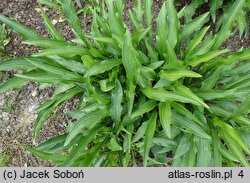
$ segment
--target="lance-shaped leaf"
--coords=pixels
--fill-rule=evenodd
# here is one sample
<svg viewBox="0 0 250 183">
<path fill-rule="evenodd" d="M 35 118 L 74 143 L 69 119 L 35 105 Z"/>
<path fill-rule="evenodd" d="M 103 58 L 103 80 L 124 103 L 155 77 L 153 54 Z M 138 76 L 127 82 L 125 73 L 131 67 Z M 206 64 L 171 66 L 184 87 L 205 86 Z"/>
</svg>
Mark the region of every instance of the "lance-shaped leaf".
<svg viewBox="0 0 250 183">
<path fill-rule="evenodd" d="M 157 112 L 153 112 L 148 122 L 148 124 L 145 134 L 144 144 L 143 159 L 143 166 L 146 167 L 147 165 L 148 158 L 150 149 L 151 149 L 153 138 L 155 133 L 156 125 L 157 116 Z"/>
<path fill-rule="evenodd" d="M 224 67 L 222 66 L 220 67 L 219 67 L 207 78 L 202 82 L 201 90 L 205 91 L 209 91 L 210 90 L 214 87 L 220 76 L 222 72 Z"/>
<path fill-rule="evenodd" d="M 158 16 L 157 21 L 157 29 L 156 40 L 157 48 L 162 57 L 163 56 L 166 52 L 166 48 L 167 32 L 167 24 L 166 7 L 166 2 L 164 2 Z"/>
<path fill-rule="evenodd" d="M 90 129 L 97 125 L 98 122 L 102 119 L 108 116 L 109 116 L 109 111 L 106 110 L 108 109 L 103 109 L 105 110 L 98 110 L 91 112 L 90 112 L 86 114 L 81 118 L 73 124 L 73 125 L 70 129 L 69 133 L 65 142 L 65 146 L 69 144 L 72 139 L 80 133 L 85 131 L 83 130 L 87 128 Z"/>
<path fill-rule="evenodd" d="M 211 8 L 210 9 L 211 14 L 213 21 L 214 23 L 216 19 L 216 13 L 218 9 L 222 6 L 223 2 L 223 0 L 211 0 L 210 5 Z"/>
<path fill-rule="evenodd" d="M 103 127 L 97 126 L 91 129 L 92 130 L 87 131 L 86 135 L 82 136 L 78 141 L 74 147 L 74 148 L 71 149 L 70 152 L 65 160 L 62 164 L 62 166 L 67 167 L 71 166 L 73 165 L 75 160 L 80 157 L 80 156 L 86 149 L 88 144 L 95 138 L 97 134 L 102 128 Z"/>
<path fill-rule="evenodd" d="M 209 13 L 206 13 L 202 15 L 193 20 L 187 24 L 181 29 L 180 36 L 180 41 L 185 40 L 187 38 L 196 31 L 200 29 L 206 22 L 207 20 L 208 22 L 208 20 L 207 16 L 208 18 Z"/>
<path fill-rule="evenodd" d="M 216 41 L 214 45 L 213 46 L 212 50 L 214 50 L 218 49 L 225 40 L 230 36 L 232 27 L 233 27 L 233 24 L 236 19 L 238 14 L 239 14 L 243 7 L 245 3 L 245 0 L 236 0 L 238 1 L 234 1 L 234 2 L 227 10 L 224 15 L 223 17 L 222 15 L 219 21 L 223 21 L 223 22 L 222 26 L 220 30 L 216 36 Z"/>
<path fill-rule="evenodd" d="M 135 50 L 132 45 L 131 39 L 131 35 L 129 31 L 127 31 L 125 37 L 124 44 L 123 42 L 122 57 L 122 62 L 125 68 L 126 72 L 127 79 L 134 84 L 137 80 L 139 75 L 139 72 L 140 62 L 139 62 L 135 53 Z"/>
<path fill-rule="evenodd" d="M 250 155 L 250 151 L 249 149 L 239 134 L 233 127 L 226 123 L 218 119 L 214 119 L 213 122 L 214 125 L 220 127 L 222 132 L 223 131 L 226 135 L 226 136 L 232 138 L 244 151 Z"/>
<path fill-rule="evenodd" d="M 185 77 L 198 78 L 202 77 L 203 76 L 193 71 L 185 69 L 179 69 L 177 70 L 168 70 L 164 71 L 162 70 L 159 74 L 160 77 L 164 79 L 166 79 L 170 81 L 175 81 L 181 78 Z"/>
<path fill-rule="evenodd" d="M 4 61 L 0 63 L 0 71 L 9 71 L 15 69 L 19 70 L 28 71 L 35 69 L 36 67 L 30 63 L 26 60 L 27 58 L 30 59 L 35 59 L 32 57 L 19 57 L 15 58 L 12 58 L 8 60 Z"/>
<path fill-rule="evenodd" d="M 132 143 L 134 143 L 138 141 L 144 137 L 145 133 L 146 130 L 148 125 L 148 121 L 146 121 L 141 124 L 141 125 L 137 130 L 132 140 Z"/>
<path fill-rule="evenodd" d="M 116 80 L 115 83 L 115 89 L 111 96 L 111 102 L 110 113 L 111 117 L 113 120 L 116 126 L 116 127 L 120 124 L 118 124 L 121 120 L 121 116 L 123 108 L 122 105 L 123 94 L 123 90 L 120 82 L 118 81 L 120 80 Z"/>
<path fill-rule="evenodd" d="M 122 24 L 124 24 L 122 20 L 121 21 L 122 14 L 119 14 L 119 13 L 115 11 L 114 4 L 113 5 L 114 1 L 112 0 L 107 0 L 106 3 L 109 11 L 108 18 L 110 26 L 111 27 L 109 27 L 112 33 L 113 33 L 120 38 L 124 38 L 123 37 L 125 33 L 124 25 Z"/>
<path fill-rule="evenodd" d="M 212 67 L 217 67 L 217 66 L 222 64 L 226 65 L 230 65 L 236 62 L 236 61 L 238 62 L 243 60 L 247 60 L 250 59 L 250 48 L 246 48 L 248 49 L 245 49 L 241 51 L 228 55 L 220 57 L 219 57 L 215 59 L 211 62 L 209 62 L 204 66 L 206 69 L 210 69 Z"/>
<path fill-rule="evenodd" d="M 209 108 L 209 106 L 205 103 L 204 102 L 204 101 L 192 92 L 192 90 L 185 86 L 179 83 L 175 83 L 175 88 L 178 93 L 184 96 L 185 96 L 190 99 L 200 104 L 200 105 L 206 107 L 204 108 Z"/>
<path fill-rule="evenodd" d="M 191 120 L 195 121 L 196 123 L 203 126 L 203 124 L 199 121 L 200 120 L 196 118 L 195 115 L 192 114 L 187 108 L 180 104 L 176 102 L 172 102 L 171 105 L 174 110 L 179 113 Z"/>
<path fill-rule="evenodd" d="M 65 59 L 61 57 L 55 56 L 50 56 L 51 60 L 52 59 L 62 66 L 66 69 L 71 70 L 71 71 L 76 72 L 82 74 L 83 74 L 87 71 L 87 67 L 80 62 L 73 60 Z"/>
<path fill-rule="evenodd" d="M 40 38 L 38 39 L 29 39 L 23 42 L 25 44 L 31 45 L 38 46 L 45 48 L 46 48 L 63 47 L 68 45 L 69 46 L 73 46 L 73 44 L 69 42 L 61 40 L 52 39 L 44 38 Z"/>
<path fill-rule="evenodd" d="M 80 165 L 82 167 L 91 167 L 96 158 L 98 157 L 101 152 L 101 150 L 100 152 L 102 145 L 105 143 L 103 142 L 101 143 L 95 144 L 95 146 L 91 149 L 90 149 L 85 153 L 84 158 L 81 162 Z"/>
<path fill-rule="evenodd" d="M 227 145 L 229 149 L 234 155 L 241 163 L 244 166 L 249 167 L 250 165 L 241 148 L 237 141 L 233 140 L 232 138 L 228 138 L 226 134 L 224 132 L 223 134 L 223 139 Z"/>
<path fill-rule="evenodd" d="M 72 57 L 77 55 L 81 56 L 85 55 L 89 55 L 89 51 L 84 48 L 79 47 L 75 46 L 66 45 L 64 46 L 56 47 L 44 49 L 37 53 L 32 56 L 57 56 L 68 57 Z"/>
<path fill-rule="evenodd" d="M 179 35 L 180 24 L 176 10 L 174 5 L 173 0 L 167 0 L 167 14 L 168 30 L 168 34 L 167 39 L 172 49 L 175 49 L 176 45 L 179 41 L 178 39 Z"/>
<path fill-rule="evenodd" d="M 198 45 L 199 44 L 200 44 L 205 35 L 209 28 L 210 27 L 206 27 L 202 29 L 193 39 L 193 40 L 188 43 L 186 50 L 184 53 L 185 56 L 189 56 L 189 55 Z"/>
<path fill-rule="evenodd" d="M 171 115 L 172 117 L 171 112 L 171 103 L 167 101 L 166 102 L 162 102 L 160 103 L 158 109 L 159 107 L 159 115 L 161 126 L 162 126 L 164 131 L 168 137 L 169 138 L 173 137 L 171 135 Z"/>
<path fill-rule="evenodd" d="M 10 27 L 13 31 L 18 33 L 20 35 L 25 39 L 36 39 L 40 37 L 40 36 L 36 34 L 36 32 L 31 29 L 24 26 L 15 20 L 13 19 L 8 18 L 2 15 L 0 15 L 0 21 L 4 23 Z"/>
<path fill-rule="evenodd" d="M 199 167 L 206 167 L 210 166 L 212 155 L 211 143 L 212 141 L 207 139 L 196 137 L 194 137 L 194 139 L 197 149 L 197 159 L 196 166 Z"/>
<path fill-rule="evenodd" d="M 162 88 L 151 88 L 147 87 L 147 88 L 142 89 L 142 91 L 148 98 L 163 102 L 170 101 L 175 101 L 185 103 L 191 103 L 196 105 L 200 105 L 201 104 L 192 99 L 188 98 L 183 95 L 178 94 L 170 91 L 168 91 Z"/>
<path fill-rule="evenodd" d="M 47 153 L 39 150 L 37 150 L 34 148 L 28 147 L 28 146 L 24 144 L 20 144 L 22 147 L 34 155 L 42 159 L 51 161 L 55 163 L 60 164 L 66 159 L 66 157 L 58 153 L 58 154 Z"/>
<path fill-rule="evenodd" d="M 55 136 L 42 143 L 34 149 L 42 151 L 50 152 L 50 148 L 51 149 L 57 145 L 63 143 L 64 143 L 65 139 L 66 139 L 67 133 L 64 134 Z"/>
<path fill-rule="evenodd" d="M 110 70 L 115 67 L 121 64 L 122 62 L 121 60 L 117 59 L 113 59 L 111 60 L 105 60 L 99 63 L 97 63 L 93 66 L 85 73 L 85 77 L 87 77 L 100 74 Z"/>
<path fill-rule="evenodd" d="M 20 78 L 16 77 L 14 77 L 10 79 L 4 83 L 0 85 L 0 93 L 1 93 L 7 90 L 15 88 L 16 89 L 20 88 L 21 87 L 25 84 L 27 83 L 27 79 Z"/>
<path fill-rule="evenodd" d="M 188 132 L 193 134 L 199 137 L 207 139 L 211 139 L 211 137 L 197 124 L 190 120 L 179 114 L 174 112 L 173 114 L 172 112 L 173 116 L 172 114 L 175 124 L 178 124 L 180 128 L 183 128 L 188 131 Z"/>
<path fill-rule="evenodd" d="M 190 141 L 188 137 L 186 136 L 188 135 L 183 135 L 179 143 L 175 153 L 174 154 L 174 159 L 180 158 L 182 156 L 188 152 L 190 148 Z"/>
<path fill-rule="evenodd" d="M 135 118 L 144 114 L 145 113 L 152 111 L 156 106 L 157 104 L 157 102 L 153 100 L 149 100 L 151 101 L 148 101 L 140 105 L 138 110 L 136 110 L 133 114 L 132 112 L 131 118 Z"/>
<path fill-rule="evenodd" d="M 43 9 L 43 8 L 40 2 L 38 1 L 39 6 L 44 20 L 46 27 L 51 37 L 58 40 L 64 40 L 64 39 L 56 29 Z"/>
<path fill-rule="evenodd" d="M 33 70 L 24 74 L 16 74 L 16 77 L 22 78 L 24 79 L 33 81 L 41 83 L 47 83 L 56 84 L 61 82 L 65 82 L 60 77 L 56 76 L 45 71 L 38 69 L 34 69 L 36 70 Z"/>
<path fill-rule="evenodd" d="M 127 167 L 129 163 L 131 154 L 131 145 L 132 135 L 134 128 L 134 127 L 133 123 L 132 123 L 128 125 L 126 129 L 127 132 L 124 138 L 123 145 L 123 151 L 125 154 L 125 156 L 123 158 L 122 163 L 124 167 Z"/>
<path fill-rule="evenodd" d="M 36 120 L 34 124 L 33 139 L 35 141 L 37 139 L 40 132 L 43 126 L 43 125 L 48 118 L 51 113 L 63 102 L 70 99 L 82 91 L 82 90 L 78 88 L 74 88 L 66 92 L 61 94 L 54 100 L 52 101 L 55 103 L 49 103 L 48 108 L 45 108 L 45 106 L 39 110 L 37 119 Z"/>
<path fill-rule="evenodd" d="M 84 81 L 83 77 L 73 72 L 69 71 L 68 70 L 57 67 L 50 65 L 47 64 L 42 61 L 38 60 L 33 60 L 27 59 L 27 61 L 38 68 L 39 68 L 45 71 L 60 77 L 65 80 L 72 81 L 74 81 L 79 82 Z"/>
<path fill-rule="evenodd" d="M 61 0 L 62 7 L 63 11 L 67 18 L 67 19 L 73 30 L 76 35 L 83 40 L 86 45 L 86 46 L 90 47 L 91 44 L 90 43 L 86 38 L 82 31 L 82 29 L 80 25 L 80 22 L 75 11 L 73 3 L 71 0 Z"/>
<path fill-rule="evenodd" d="M 151 0 L 145 0 L 144 5 L 144 12 L 146 23 L 146 24 L 148 27 L 151 26 L 153 16 L 152 13 L 152 9 L 153 1 Z"/>
<path fill-rule="evenodd" d="M 195 56 L 187 60 L 186 60 L 185 64 L 188 65 L 193 66 L 193 67 L 198 65 L 199 64 L 210 61 L 216 57 L 220 55 L 228 52 L 230 50 L 216 50 L 218 51 L 214 51 L 207 53 L 206 53 L 202 55 Z"/>
</svg>

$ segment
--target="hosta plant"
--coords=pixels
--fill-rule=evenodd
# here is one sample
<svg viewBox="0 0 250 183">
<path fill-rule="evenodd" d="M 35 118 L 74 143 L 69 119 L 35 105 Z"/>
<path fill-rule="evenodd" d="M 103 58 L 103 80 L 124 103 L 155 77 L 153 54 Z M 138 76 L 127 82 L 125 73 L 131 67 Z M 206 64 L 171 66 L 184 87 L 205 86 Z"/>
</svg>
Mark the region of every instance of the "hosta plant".
<svg viewBox="0 0 250 183">
<path fill-rule="evenodd" d="M 34 148 L 22 144 L 23 147 L 40 158 L 52 161 L 56 166 L 147 166 L 171 164 L 173 166 L 250 166 L 247 157 L 250 153 L 250 125 L 248 115 L 250 107 L 250 75 L 249 70 L 250 48 L 234 53 L 218 49 L 221 45 L 230 35 L 237 15 L 243 5 L 239 0 L 235 5 L 240 7 L 230 9 L 231 14 L 226 17 L 219 30 L 214 34 L 210 33 L 209 26 L 204 26 L 209 19 L 209 13 L 203 14 L 184 25 L 180 24 L 181 13 L 177 12 L 172 0 L 168 0 L 164 2 L 156 19 L 156 30 L 153 31 L 152 0 L 145 0 L 143 6 L 141 0 L 136 0 L 133 8 L 128 10 L 130 21 L 125 23 L 124 18 L 124 2 L 120 0 L 96 1 L 96 5 L 91 8 L 92 22 L 90 34 L 86 34 L 82 29 L 72 2 L 68 0 L 60 0 L 60 4 L 67 20 L 76 36 L 72 41 L 66 41 L 52 24 L 41 7 L 41 11 L 51 38 L 42 38 L 32 30 L 7 17 L 0 16 L 0 20 L 17 32 L 25 39 L 23 43 L 43 47 L 41 51 L 30 56 L 14 58 L 0 63 L 0 71 L 8 71 L 14 69 L 22 70 L 24 74 L 18 74 L 4 83 L 0 85 L 1 92 L 11 88 L 19 88 L 30 80 L 43 84 L 54 85 L 55 89 L 54 95 L 37 109 L 38 116 L 34 124 L 34 141 L 36 140 L 43 125 L 57 107 L 64 102 L 76 96 L 81 97 L 77 110 L 66 112 L 77 121 L 68 124 L 66 133 L 54 137 Z"/>
</svg>

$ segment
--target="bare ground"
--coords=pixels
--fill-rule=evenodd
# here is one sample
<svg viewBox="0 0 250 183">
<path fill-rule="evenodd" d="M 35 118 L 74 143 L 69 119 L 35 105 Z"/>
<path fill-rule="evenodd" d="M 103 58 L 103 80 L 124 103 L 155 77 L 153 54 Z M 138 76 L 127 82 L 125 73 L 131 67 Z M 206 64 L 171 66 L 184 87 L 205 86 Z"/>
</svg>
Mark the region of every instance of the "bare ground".
<svg viewBox="0 0 250 183">
<path fill-rule="evenodd" d="M 0 155 L 7 154 L 10 159 L 7 163 L 8 166 L 52 166 L 49 162 L 40 160 L 22 149 L 16 142 L 18 141 L 32 146 L 32 135 L 33 123 L 36 117 L 36 114 L 35 110 L 39 105 L 53 94 L 53 88 L 51 87 L 46 89 L 40 90 L 37 84 L 30 82 L 21 89 L 19 90 L 10 90 L 0 95 Z M 11 17 L 18 13 L 18 21 L 36 30 L 41 36 L 48 37 L 36 0 L 0 0 L 0 14 Z M 75 108 L 77 99 L 69 102 L 60 107 L 46 124 L 39 137 L 38 143 L 41 142 L 54 135 L 63 132 L 65 129 L 64 122 L 67 121 L 67 116 L 64 114 L 67 109 Z M 22 40 L 16 33 L 11 33 L 11 42 L 6 48 L 8 53 L 12 56 L 22 56 L 29 55 L 37 51 L 39 48 L 23 45 Z M 250 45 L 249 35 L 241 40 L 238 35 L 236 35 L 228 40 L 222 47 L 236 51 L 243 47 L 247 49 Z M 63 36 L 69 39 L 73 37 L 72 32 L 67 24 L 63 23 L 57 23 L 56 26 Z M 51 20 L 57 20 L 60 12 L 56 11 L 51 11 L 51 9 L 47 8 L 47 13 Z M 6 78 L 12 77 L 14 72 L 7 72 L 0 75 L 0 82 Z M 163 1 L 159 0 L 154 5 L 154 15 L 156 15 Z M 127 4 L 127 8 L 131 7 L 134 1 L 129 1 Z M 183 4 L 187 3 L 183 0 Z M 182 7 L 181 3 L 178 7 Z M 124 19 L 128 19 L 126 15 Z"/>
</svg>

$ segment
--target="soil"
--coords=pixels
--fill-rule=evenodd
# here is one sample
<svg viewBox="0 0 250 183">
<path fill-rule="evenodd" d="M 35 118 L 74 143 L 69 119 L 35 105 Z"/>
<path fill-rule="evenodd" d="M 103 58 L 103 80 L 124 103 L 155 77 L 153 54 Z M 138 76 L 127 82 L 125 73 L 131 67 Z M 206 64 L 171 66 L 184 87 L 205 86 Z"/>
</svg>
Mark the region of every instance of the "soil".
<svg viewBox="0 0 250 183">
<path fill-rule="evenodd" d="M 7 162 L 7 166 L 32 166 L 36 167 L 43 166 L 53 166 L 49 162 L 40 160 L 24 150 L 16 143 L 21 142 L 32 146 L 32 136 L 33 124 L 36 118 L 36 114 L 35 110 L 39 105 L 53 94 L 53 86 L 45 89 L 39 89 L 39 87 L 36 83 L 30 82 L 19 90 L 10 90 L 1 94 L 0 95 L 0 154 L 6 154 L 10 157 L 10 161 Z M 18 16 L 18 21 L 25 25 L 34 29 L 43 37 L 48 37 L 48 35 L 36 0 L 0 0 L 0 14 L 10 17 L 13 17 L 16 13 Z M 46 124 L 41 133 L 37 142 L 39 143 L 57 134 L 65 131 L 65 127 L 64 122 L 66 122 L 68 117 L 64 113 L 69 109 L 75 108 L 78 99 L 75 99 L 64 104 L 58 109 Z M 24 56 L 29 55 L 37 51 L 39 48 L 22 44 L 22 40 L 16 33 L 11 33 L 11 42 L 6 46 L 7 53 L 11 56 Z M 58 18 L 60 15 L 60 11 L 55 11 L 48 7 L 45 7 L 46 12 L 52 21 L 56 23 L 56 27 L 66 39 L 70 39 L 74 37 L 72 32 L 68 25 L 64 22 L 58 22 Z M 235 35 L 228 40 L 222 47 L 236 51 L 242 48 L 248 48 L 250 44 L 249 34 L 247 37 L 240 39 L 239 35 Z M 157 0 L 154 4 L 153 8 L 154 16 L 156 16 L 162 4 L 162 0 Z M 1 74 L 0 77 L 0 82 L 6 78 L 13 77 L 13 73 L 18 71 L 12 71 Z M 182 3 L 177 5 L 178 10 L 189 1 L 182 1 Z M 132 0 L 126 4 L 126 9 L 134 5 Z M 89 17 L 86 25 L 89 27 Z M 125 19 L 128 20 L 127 14 L 125 14 Z"/>
</svg>

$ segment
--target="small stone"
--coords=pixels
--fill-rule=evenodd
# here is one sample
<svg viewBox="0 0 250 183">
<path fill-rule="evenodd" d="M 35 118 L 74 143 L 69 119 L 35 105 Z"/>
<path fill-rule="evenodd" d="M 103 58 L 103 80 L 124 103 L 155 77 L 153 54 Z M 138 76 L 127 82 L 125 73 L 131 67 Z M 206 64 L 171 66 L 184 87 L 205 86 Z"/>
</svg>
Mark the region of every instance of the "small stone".
<svg viewBox="0 0 250 183">
<path fill-rule="evenodd" d="M 52 22 L 53 25 L 55 25 L 59 22 L 55 19 L 53 19 Z"/>
</svg>

